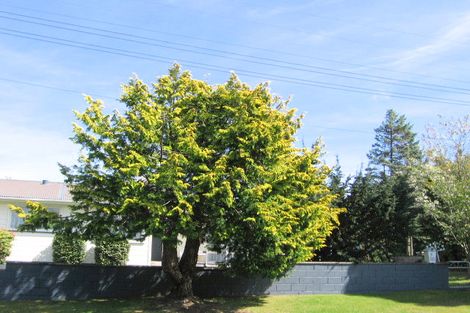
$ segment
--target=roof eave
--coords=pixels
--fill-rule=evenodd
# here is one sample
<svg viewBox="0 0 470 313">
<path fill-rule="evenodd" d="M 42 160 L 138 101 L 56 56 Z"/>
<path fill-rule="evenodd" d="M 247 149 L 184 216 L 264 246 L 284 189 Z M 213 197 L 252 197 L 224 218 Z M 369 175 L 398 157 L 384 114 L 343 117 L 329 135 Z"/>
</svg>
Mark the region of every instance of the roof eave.
<svg viewBox="0 0 470 313">
<path fill-rule="evenodd" d="M 35 198 L 26 198 L 14 197 L 10 197 L 0 196 L 0 200 L 6 200 L 23 201 L 27 201 L 46 202 L 63 203 L 72 204 L 73 202 L 73 200 L 65 200 L 53 199 Z"/>
</svg>

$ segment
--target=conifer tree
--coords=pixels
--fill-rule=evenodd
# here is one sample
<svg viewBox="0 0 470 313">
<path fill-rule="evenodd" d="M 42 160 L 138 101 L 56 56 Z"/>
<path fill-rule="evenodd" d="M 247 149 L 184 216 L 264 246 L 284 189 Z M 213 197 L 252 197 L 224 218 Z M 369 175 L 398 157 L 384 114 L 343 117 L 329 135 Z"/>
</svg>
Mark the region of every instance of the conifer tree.
<svg viewBox="0 0 470 313">
<path fill-rule="evenodd" d="M 412 125 L 407 122 L 404 115 L 399 115 L 393 110 L 387 110 L 385 119 L 381 125 L 376 129 L 375 141 L 368 155 L 371 165 L 376 167 L 376 172 L 382 173 L 391 176 L 396 172 L 401 170 L 418 162 L 423 157 L 419 145 L 419 143 L 416 139 L 416 135 L 412 130 Z"/>
<path fill-rule="evenodd" d="M 213 86 L 192 78 L 189 72 L 181 72 L 179 66 L 175 66 L 151 87 L 136 79 L 125 85 L 121 100 L 125 106 L 124 112 L 105 113 L 102 102 L 88 97 L 89 108 L 77 115 L 79 122 L 74 127 L 73 141 L 82 147 L 82 153 L 76 165 L 62 168 L 75 203 L 70 216 L 51 225 L 51 217 L 40 205 L 24 215 L 27 226 L 66 227 L 86 239 L 98 236 L 111 236 L 118 238 L 157 236 L 163 240 L 162 268 L 175 285 L 174 294 L 179 297 L 192 296 L 192 279 L 195 273 L 199 246 L 204 241 L 217 251 L 228 250 L 227 269 L 237 273 L 270 277 L 281 277 L 298 262 L 311 259 L 314 250 L 320 248 L 337 223 L 337 215 L 341 211 L 330 204 L 334 198 L 325 184 L 330 169 L 320 162 L 321 148 L 317 144 L 311 149 L 299 149 L 294 146 L 296 132 L 300 126 L 300 121 L 285 102 L 271 94 L 266 83 L 251 88 L 233 75 L 225 84 Z M 177 257 L 177 246 L 181 235 L 186 239 L 181 259 Z"/>
<path fill-rule="evenodd" d="M 375 142 L 369 154 L 369 166 L 364 173 L 360 172 L 347 187 L 348 191 L 343 205 L 347 208 L 347 212 L 340 215 L 340 228 L 335 231 L 336 236 L 332 245 L 336 250 L 340 260 L 357 261 L 390 261 L 394 255 L 412 254 L 411 246 L 407 251 L 408 244 L 423 228 L 419 226 L 419 218 L 423 208 L 418 205 L 415 198 L 414 187 L 410 182 L 410 169 L 412 165 L 418 164 L 421 158 L 421 152 L 411 125 L 406 120 L 405 115 L 398 115 L 393 109 L 386 112 L 385 120 L 376 130 Z"/>
<path fill-rule="evenodd" d="M 396 242 L 390 242 L 387 250 L 393 251 L 394 254 L 405 254 L 405 250 L 408 255 L 413 255 L 413 239 L 418 233 L 419 228 L 417 225 L 418 217 L 422 211 L 422 207 L 418 205 L 413 194 L 414 187 L 410 182 L 410 171 L 413 166 L 417 166 L 422 161 L 422 154 L 419 143 L 416 139 L 416 135 L 412 130 L 412 125 L 407 121 L 405 116 L 397 114 L 394 110 L 387 110 L 383 123 L 374 131 L 376 132 L 375 141 L 369 154 L 368 155 L 372 171 L 378 180 L 377 182 L 394 195 L 388 204 L 382 203 L 388 207 L 389 212 L 388 217 L 389 228 L 393 230 L 393 236 Z"/>
<path fill-rule="evenodd" d="M 328 183 L 327 183 L 331 193 L 336 197 L 332 202 L 332 205 L 338 208 L 345 208 L 345 200 L 347 193 L 350 177 L 344 179 L 338 156 L 336 158 L 336 162 L 331 171 L 328 178 Z M 336 228 L 329 237 L 325 240 L 325 246 L 315 253 L 315 260 L 322 261 L 340 261 L 344 258 L 338 254 L 339 243 L 341 239 L 340 234 L 340 228 Z M 348 212 L 344 212 L 339 215 L 340 227 L 342 228 L 344 217 Z"/>
</svg>

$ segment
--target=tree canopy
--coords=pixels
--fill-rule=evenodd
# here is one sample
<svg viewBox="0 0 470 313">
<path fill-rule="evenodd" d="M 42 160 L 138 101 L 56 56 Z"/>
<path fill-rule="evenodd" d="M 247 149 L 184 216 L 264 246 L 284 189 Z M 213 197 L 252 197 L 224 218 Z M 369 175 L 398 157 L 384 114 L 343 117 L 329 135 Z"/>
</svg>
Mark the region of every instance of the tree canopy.
<svg viewBox="0 0 470 313">
<path fill-rule="evenodd" d="M 295 111 L 287 108 L 287 102 L 271 94 L 266 83 L 252 88 L 243 83 L 233 74 L 225 84 L 212 86 L 203 81 L 193 79 L 189 72 L 184 72 L 176 65 L 150 87 L 138 79 L 132 79 L 123 89 L 121 101 L 125 106 L 124 112 L 105 113 L 103 102 L 86 97 L 89 107 L 82 113 L 76 113 L 79 123 L 75 124 L 73 142 L 81 146 L 81 155 L 77 164 L 71 167 L 60 166 L 74 199 L 71 216 L 61 224 L 84 238 L 92 238 L 98 235 L 127 238 L 157 236 L 163 240 L 163 269 L 175 283 L 177 296 L 191 295 L 191 278 L 194 272 L 199 245 L 205 241 L 216 251 L 227 250 L 230 254 L 226 267 L 238 273 L 280 277 L 298 262 L 311 259 L 314 250 L 320 248 L 337 223 L 337 216 L 341 210 L 331 204 L 335 197 L 325 185 L 330 169 L 320 162 L 321 148 L 317 143 L 312 149 L 296 148 L 294 135 L 300 126 L 300 118 L 295 116 Z M 181 235 L 186 239 L 182 257 L 178 261 L 176 246 Z M 33 213 L 43 212 L 38 209 L 26 216 L 26 222 L 45 222 Z"/>
<path fill-rule="evenodd" d="M 426 138 L 428 163 L 419 168 L 414 175 L 423 188 L 421 200 L 428 214 L 437 222 L 445 238 L 461 247 L 470 262 L 470 154 L 469 150 L 470 144 L 470 114 L 456 120 L 441 120 L 439 127 L 429 127 Z"/>
</svg>

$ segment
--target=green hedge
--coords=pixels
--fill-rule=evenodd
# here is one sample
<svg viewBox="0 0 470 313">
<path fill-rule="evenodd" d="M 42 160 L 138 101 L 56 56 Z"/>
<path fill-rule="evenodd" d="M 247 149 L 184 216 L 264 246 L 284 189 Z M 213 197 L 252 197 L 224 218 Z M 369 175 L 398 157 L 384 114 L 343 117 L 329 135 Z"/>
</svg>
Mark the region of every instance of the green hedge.
<svg viewBox="0 0 470 313">
<path fill-rule="evenodd" d="M 68 234 L 56 233 L 53 242 L 52 246 L 53 252 L 53 261 L 57 263 L 72 264 L 79 264 L 83 262 L 85 258 L 85 241 L 82 240 L 73 235 Z"/>
<path fill-rule="evenodd" d="M 8 231 L 0 229 L 0 264 L 4 264 L 6 262 L 6 258 L 8 257 L 11 252 L 12 242 L 14 237 L 12 233 Z"/>
<path fill-rule="evenodd" d="M 128 257 L 130 246 L 127 240 L 118 240 L 112 239 L 106 238 L 108 239 L 101 239 L 95 240 L 95 260 L 96 264 L 103 265 L 112 265 L 116 266 L 121 265 L 125 265 Z"/>
</svg>

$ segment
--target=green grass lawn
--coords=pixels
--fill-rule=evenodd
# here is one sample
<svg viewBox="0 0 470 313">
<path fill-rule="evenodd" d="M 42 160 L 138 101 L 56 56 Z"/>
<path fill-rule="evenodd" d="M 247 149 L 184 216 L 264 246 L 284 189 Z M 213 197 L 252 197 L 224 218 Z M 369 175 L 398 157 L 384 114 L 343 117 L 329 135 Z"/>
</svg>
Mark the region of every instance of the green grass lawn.
<svg viewBox="0 0 470 313">
<path fill-rule="evenodd" d="M 470 288 L 470 273 L 468 272 L 449 272 L 449 286 L 463 286 L 468 285 Z"/>
<path fill-rule="evenodd" d="M 378 312 L 385 313 L 470 313 L 470 291 L 463 291 L 458 290 L 452 291 L 400 292 L 376 295 L 310 295 L 288 296 L 275 296 L 240 298 L 221 298 L 200 300 L 193 303 L 185 303 L 160 299 L 128 300 L 59 301 L 55 302 L 33 301 L 0 302 L 0 313 L 27 313 L 31 312 L 44 313 L 140 313 L 160 312 L 165 313 L 183 312 L 194 313 L 226 312 L 239 313 L 283 313 L 296 312 L 341 313 L 355 312 L 360 313 Z"/>
</svg>

